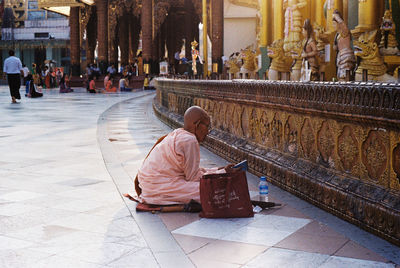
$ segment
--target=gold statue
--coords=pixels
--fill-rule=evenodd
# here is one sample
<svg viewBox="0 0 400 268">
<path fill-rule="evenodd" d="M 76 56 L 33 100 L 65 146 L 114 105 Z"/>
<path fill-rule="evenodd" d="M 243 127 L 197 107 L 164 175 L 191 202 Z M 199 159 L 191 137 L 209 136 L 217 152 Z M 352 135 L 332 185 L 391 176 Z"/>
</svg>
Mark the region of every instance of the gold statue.
<svg viewBox="0 0 400 268">
<path fill-rule="evenodd" d="M 284 39 L 280 39 L 275 41 L 269 46 L 268 47 L 268 55 L 272 60 L 268 73 L 268 79 L 271 80 L 289 80 L 291 66 L 292 62 L 291 58 L 286 56 L 283 49 Z"/>
<path fill-rule="evenodd" d="M 241 65 L 239 61 L 239 52 L 235 52 L 237 53 L 232 53 L 226 63 L 227 68 L 228 66 L 228 71 L 229 79 L 235 79 L 238 74 L 240 70 Z"/>
<path fill-rule="evenodd" d="M 325 54 L 326 56 L 325 46 L 330 43 L 329 42 L 328 35 L 325 31 L 324 27 L 321 26 L 315 23 L 314 26 L 315 37 L 317 45 L 319 65 L 319 70 L 320 74 L 325 71 L 326 66 L 327 64 L 325 61 Z"/>
<path fill-rule="evenodd" d="M 399 52 L 398 45 L 396 38 L 395 25 L 392 18 L 392 14 L 390 10 L 386 10 L 382 19 L 382 23 L 380 28 L 382 37 L 379 46 L 381 55 L 395 55 Z"/>
<path fill-rule="evenodd" d="M 240 69 L 240 74 L 242 74 L 242 78 L 246 78 L 247 73 L 251 79 L 255 78 L 255 72 L 258 68 L 258 63 L 256 55 L 256 52 L 250 47 L 252 46 L 248 46 L 247 48 L 241 51 L 241 55 L 240 56 L 243 61 L 243 64 Z"/>
<path fill-rule="evenodd" d="M 292 49 L 296 44 L 297 42 L 301 40 L 302 15 L 301 14 L 300 9 L 307 5 L 307 0 L 284 0 L 283 2 L 285 10 L 285 22 L 284 35 L 285 33 L 284 41 L 284 45 L 283 47 L 286 54 L 289 54 Z"/>
<path fill-rule="evenodd" d="M 198 43 L 195 39 L 192 43 L 191 41 L 191 46 L 192 64 L 192 70 L 194 75 L 197 75 L 197 65 L 196 67 L 197 57 L 202 65 L 202 61 L 201 58 L 197 49 Z"/>
<path fill-rule="evenodd" d="M 296 43 L 291 52 L 291 56 L 293 60 L 292 67 L 291 66 L 290 80 L 293 81 L 300 81 L 301 76 L 302 60 L 302 53 L 304 45 L 303 40 L 300 41 Z"/>
<path fill-rule="evenodd" d="M 356 77 L 355 77 L 357 81 L 362 81 L 363 70 L 368 70 L 368 80 L 390 82 L 395 82 L 395 78 L 385 73 L 387 69 L 380 54 L 378 49 L 378 45 L 374 41 L 377 33 L 377 29 L 373 31 L 361 34 L 358 40 L 353 40 L 355 51 L 356 56 L 361 58 L 361 61 L 356 71 Z"/>
<path fill-rule="evenodd" d="M 337 33 L 335 37 L 334 44 L 333 48 L 337 51 L 336 61 L 337 69 L 337 76 L 338 80 L 342 80 L 343 81 L 347 79 L 350 80 L 353 76 L 355 64 L 355 58 L 353 49 L 351 47 L 351 34 L 347 26 L 344 21 L 342 16 L 338 10 L 334 10 L 332 18 L 333 22 L 333 26 Z M 350 77 L 345 76 L 347 71 Z"/>
<path fill-rule="evenodd" d="M 303 59 L 303 63 L 301 72 L 302 76 L 301 81 L 319 81 L 318 62 L 318 57 L 317 59 L 318 52 L 316 42 L 313 35 L 313 29 L 310 20 L 306 18 L 302 31 L 303 35 L 305 39 L 304 41 L 303 50 L 301 55 Z"/>
</svg>

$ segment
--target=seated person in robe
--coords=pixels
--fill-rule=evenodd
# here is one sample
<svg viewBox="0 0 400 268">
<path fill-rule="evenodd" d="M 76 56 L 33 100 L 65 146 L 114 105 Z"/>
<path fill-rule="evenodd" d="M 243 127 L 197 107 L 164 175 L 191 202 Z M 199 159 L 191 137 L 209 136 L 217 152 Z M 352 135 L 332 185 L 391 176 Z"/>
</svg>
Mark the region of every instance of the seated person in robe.
<svg viewBox="0 0 400 268">
<path fill-rule="evenodd" d="M 43 95 L 43 93 L 39 92 L 36 91 L 36 86 L 34 83 L 32 74 L 28 74 L 26 80 L 27 80 L 26 85 L 26 92 L 25 96 L 31 98 L 35 98 L 42 97 Z"/>
<path fill-rule="evenodd" d="M 191 199 L 200 202 L 199 183 L 202 176 L 209 173 L 219 173 L 230 172 L 234 170 L 233 165 L 217 168 L 203 168 L 199 167 L 200 159 L 200 142 L 204 141 L 209 132 L 210 124 L 210 118 L 206 112 L 201 108 L 197 106 L 192 106 L 184 113 L 184 127 L 177 129 L 170 133 L 160 142 L 155 146 L 143 163 L 138 172 L 138 182 L 141 189 L 141 193 L 138 200 L 143 203 L 160 205 L 183 204 L 189 203 Z"/>
<path fill-rule="evenodd" d="M 117 88 L 115 87 L 113 87 L 113 85 L 112 78 L 110 78 L 107 82 L 105 88 L 105 92 L 117 92 Z"/>
<path fill-rule="evenodd" d="M 94 76 L 90 76 L 89 79 L 90 83 L 89 81 L 89 93 L 96 93 L 96 87 L 94 79 Z"/>
</svg>

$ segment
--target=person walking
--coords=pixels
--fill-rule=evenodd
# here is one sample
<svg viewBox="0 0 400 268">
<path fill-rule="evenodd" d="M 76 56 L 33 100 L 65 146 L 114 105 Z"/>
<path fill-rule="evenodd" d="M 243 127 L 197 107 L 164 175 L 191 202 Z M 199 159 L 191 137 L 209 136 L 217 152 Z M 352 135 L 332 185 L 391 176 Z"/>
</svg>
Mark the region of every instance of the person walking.
<svg viewBox="0 0 400 268">
<path fill-rule="evenodd" d="M 20 93 L 19 91 L 21 84 L 21 75 L 23 75 L 22 64 L 19 58 L 14 56 L 15 54 L 14 50 L 9 50 L 9 56 L 4 62 L 3 68 L 3 72 L 7 74 L 8 86 L 9 84 L 11 99 L 12 97 L 12 103 L 17 103 L 16 99 L 21 99 Z"/>
</svg>

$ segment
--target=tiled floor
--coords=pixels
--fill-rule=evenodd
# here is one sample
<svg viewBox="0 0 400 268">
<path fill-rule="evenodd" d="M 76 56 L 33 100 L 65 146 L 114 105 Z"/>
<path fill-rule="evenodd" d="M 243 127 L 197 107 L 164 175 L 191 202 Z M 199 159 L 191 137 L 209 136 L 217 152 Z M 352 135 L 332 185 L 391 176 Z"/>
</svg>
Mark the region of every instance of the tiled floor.
<svg viewBox="0 0 400 268">
<path fill-rule="evenodd" d="M 74 93 L 61 95 L 54 91 L 46 91 L 43 99 L 23 99 L 20 104 L 10 105 L 7 87 L 1 86 L 0 94 L 0 267 L 125 267 L 325 267 L 394 267 L 400 263 L 400 249 L 270 185 L 271 200 L 281 203 L 282 207 L 268 210 L 247 219 L 202 219 L 196 214 L 175 213 L 165 214 L 137 213 L 135 209 L 136 204 L 121 197 L 122 193 L 133 191 L 132 180 L 145 155 L 156 139 L 171 130 L 158 121 L 152 110 L 151 103 L 154 92 L 139 92 L 124 94 L 87 94 L 78 89 Z M 202 166 L 226 165 L 224 160 L 202 149 Z M 257 178 L 248 173 L 250 191 L 256 189 Z"/>
</svg>

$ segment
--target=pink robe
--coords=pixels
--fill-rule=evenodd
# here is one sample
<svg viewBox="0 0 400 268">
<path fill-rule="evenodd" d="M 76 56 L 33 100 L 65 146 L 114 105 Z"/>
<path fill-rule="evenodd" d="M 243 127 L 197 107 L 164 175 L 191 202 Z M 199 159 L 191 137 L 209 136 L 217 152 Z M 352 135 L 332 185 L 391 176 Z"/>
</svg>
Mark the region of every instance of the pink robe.
<svg viewBox="0 0 400 268">
<path fill-rule="evenodd" d="M 181 128 L 175 130 L 166 136 L 163 141 L 156 146 L 142 165 L 138 172 L 138 178 L 142 193 L 139 198 L 142 203 L 165 205 L 172 204 L 188 203 L 192 198 L 200 203 L 199 184 L 200 178 L 207 173 L 219 173 L 224 172 L 224 169 L 212 168 L 207 169 L 199 167 L 200 159 L 200 147 L 195 135 Z"/>
</svg>

